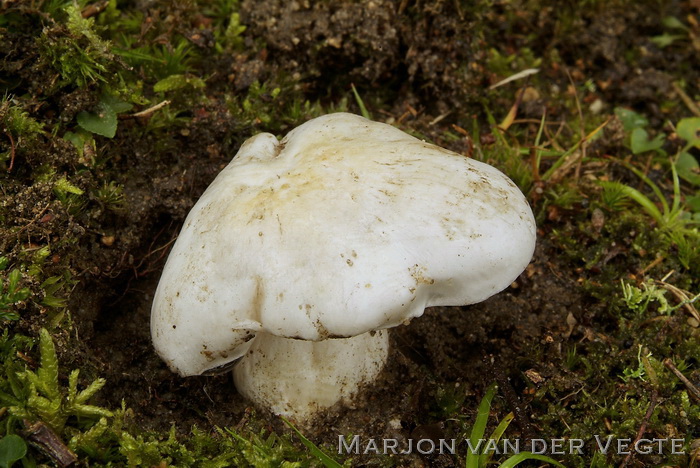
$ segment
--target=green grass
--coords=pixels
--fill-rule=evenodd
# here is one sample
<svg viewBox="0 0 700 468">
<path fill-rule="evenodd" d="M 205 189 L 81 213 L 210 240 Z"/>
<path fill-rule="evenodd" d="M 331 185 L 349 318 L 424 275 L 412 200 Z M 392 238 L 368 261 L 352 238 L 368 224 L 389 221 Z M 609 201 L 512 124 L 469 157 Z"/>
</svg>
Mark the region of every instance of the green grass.
<svg viewBox="0 0 700 468">
<path fill-rule="evenodd" d="M 466 455 L 465 468 L 485 468 L 497 462 L 492 461 L 495 451 L 489 450 L 490 445 L 496 446 L 515 416 L 511 412 L 500 421 L 489 437 L 485 438 L 486 430 L 491 408 L 492 401 L 497 391 L 497 387 L 494 383 L 487 390 L 479 405 L 475 421 L 469 436 L 469 448 Z M 505 460 L 495 465 L 501 468 L 511 468 L 529 460 L 535 460 L 545 462 L 563 468 L 563 465 L 550 457 L 525 451 L 509 457 Z"/>
</svg>

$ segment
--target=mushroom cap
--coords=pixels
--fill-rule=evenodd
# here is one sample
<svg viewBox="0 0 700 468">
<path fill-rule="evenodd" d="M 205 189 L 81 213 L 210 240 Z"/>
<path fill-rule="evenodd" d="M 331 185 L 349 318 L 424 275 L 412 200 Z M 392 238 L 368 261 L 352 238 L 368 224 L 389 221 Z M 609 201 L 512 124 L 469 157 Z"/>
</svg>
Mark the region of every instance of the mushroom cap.
<svg viewBox="0 0 700 468">
<path fill-rule="evenodd" d="M 480 302 L 507 287 L 528 265 L 535 247 L 535 220 L 525 197 L 510 179 L 493 167 L 420 140 L 386 124 L 373 122 L 353 114 L 339 113 L 318 117 L 296 128 L 280 141 L 266 132 L 248 139 L 228 166 L 216 178 L 190 212 L 167 261 L 154 298 L 151 322 L 154 347 L 171 368 L 182 375 L 196 375 L 234 360 L 246 353 L 256 332 L 263 331 L 278 336 L 316 341 L 337 337 L 348 337 L 395 326 L 421 315 L 427 306 L 464 305 Z"/>
</svg>

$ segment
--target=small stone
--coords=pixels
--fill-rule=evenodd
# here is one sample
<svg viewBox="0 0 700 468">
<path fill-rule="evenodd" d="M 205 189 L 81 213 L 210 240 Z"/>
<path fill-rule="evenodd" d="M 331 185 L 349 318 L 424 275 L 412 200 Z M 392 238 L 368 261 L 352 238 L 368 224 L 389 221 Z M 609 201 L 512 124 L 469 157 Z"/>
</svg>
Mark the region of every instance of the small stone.
<svg viewBox="0 0 700 468">
<path fill-rule="evenodd" d="M 602 100 L 598 98 L 599 99 L 596 99 L 590 104 L 589 109 L 593 114 L 599 114 L 603 110 L 604 104 Z"/>
</svg>

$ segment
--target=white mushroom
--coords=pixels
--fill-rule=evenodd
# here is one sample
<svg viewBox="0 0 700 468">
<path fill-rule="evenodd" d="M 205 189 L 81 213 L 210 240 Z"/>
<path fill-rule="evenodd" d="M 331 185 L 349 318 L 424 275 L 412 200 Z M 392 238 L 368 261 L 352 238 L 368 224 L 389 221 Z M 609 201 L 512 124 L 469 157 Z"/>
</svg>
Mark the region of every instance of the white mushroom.
<svg viewBox="0 0 700 468">
<path fill-rule="evenodd" d="M 201 374 L 240 358 L 233 373 L 238 391 L 257 404 L 302 422 L 341 400 L 348 400 L 365 383 L 373 381 L 383 366 L 388 354 L 387 329 L 422 315 L 427 306 L 466 305 L 482 301 L 508 286 L 527 266 L 535 246 L 535 221 L 526 200 L 515 184 L 497 169 L 414 138 L 391 126 L 344 112 L 316 118 L 295 129 L 279 142 L 272 134 L 259 134 L 246 141 L 232 162 L 223 170 L 192 209 L 168 259 L 154 298 L 151 322 L 154 347 L 171 369 L 184 376 Z"/>
</svg>

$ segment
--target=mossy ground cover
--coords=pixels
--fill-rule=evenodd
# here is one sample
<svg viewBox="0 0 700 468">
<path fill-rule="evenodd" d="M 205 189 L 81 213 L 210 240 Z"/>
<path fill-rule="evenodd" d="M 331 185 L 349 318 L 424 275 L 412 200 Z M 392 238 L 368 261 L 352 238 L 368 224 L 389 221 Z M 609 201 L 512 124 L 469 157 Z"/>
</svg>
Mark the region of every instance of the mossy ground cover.
<svg viewBox="0 0 700 468">
<path fill-rule="evenodd" d="M 260 1 L 98 2 L 49 0 L 0 4 L 0 327 L 0 462 L 7 466 L 78 463 L 83 466 L 307 466 L 321 463 L 290 428 L 274 416 L 251 408 L 235 393 L 229 375 L 183 379 L 171 374 L 151 349 L 148 327 L 150 302 L 167 254 L 189 209 L 246 138 L 263 130 L 280 135 L 310 118 L 333 111 L 369 112 L 373 117 L 460 153 L 489 162 L 509 174 L 527 195 L 538 220 L 538 247 L 532 264 L 508 290 L 477 306 L 434 309 L 392 335 L 392 360 L 381 379 L 359 399 L 354 409 L 336 409 L 303 433 L 337 460 L 352 466 L 462 466 L 479 402 L 493 381 L 499 384 L 487 435 L 512 411 L 515 416 L 504 438 L 584 440 L 583 452 L 551 455 L 566 466 L 690 466 L 700 452 L 700 300 L 700 175 L 698 169 L 700 114 L 700 45 L 699 6 L 691 1 L 453 2 L 304 2 Z M 337 454 L 338 435 L 391 440 L 458 439 L 457 454 Z M 683 453 L 600 453 L 593 436 L 618 439 L 678 439 Z M 528 69 L 518 80 L 501 82 Z"/>
</svg>

